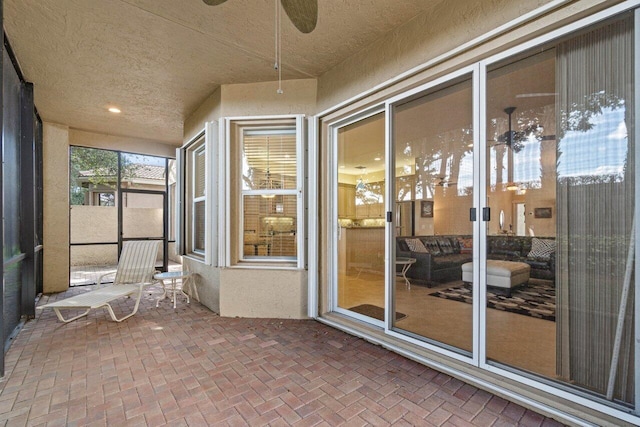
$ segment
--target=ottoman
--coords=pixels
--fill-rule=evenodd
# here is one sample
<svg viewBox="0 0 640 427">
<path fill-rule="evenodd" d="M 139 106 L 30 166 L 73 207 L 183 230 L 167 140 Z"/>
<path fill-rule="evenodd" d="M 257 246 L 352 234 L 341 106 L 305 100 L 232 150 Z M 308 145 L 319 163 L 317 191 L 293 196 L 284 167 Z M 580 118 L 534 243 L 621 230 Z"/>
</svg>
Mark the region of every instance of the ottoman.
<svg viewBox="0 0 640 427">
<path fill-rule="evenodd" d="M 497 291 L 511 297 L 511 290 L 520 285 L 527 283 L 530 277 L 530 265 L 526 263 L 520 262 L 497 260 L 487 260 L 486 264 L 487 278 L 487 286 L 493 288 Z M 468 283 L 473 283 L 473 263 L 469 262 L 462 265 L 462 281 Z"/>
</svg>

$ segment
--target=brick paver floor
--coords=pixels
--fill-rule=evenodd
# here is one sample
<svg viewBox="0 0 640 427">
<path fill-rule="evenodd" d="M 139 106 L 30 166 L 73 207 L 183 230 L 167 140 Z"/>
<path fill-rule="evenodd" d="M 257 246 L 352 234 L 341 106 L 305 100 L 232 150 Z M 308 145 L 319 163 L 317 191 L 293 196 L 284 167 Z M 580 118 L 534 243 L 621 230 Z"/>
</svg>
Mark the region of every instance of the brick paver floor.
<svg viewBox="0 0 640 427">
<path fill-rule="evenodd" d="M 221 318 L 195 301 L 188 305 L 181 299 L 175 311 L 168 300 L 154 307 L 160 289 L 153 287 L 145 294 L 139 313 L 123 323 L 115 323 L 100 309 L 85 318 L 68 324 L 59 323 L 52 310 L 38 310 L 36 320 L 28 321 L 6 355 L 6 376 L 0 384 L 0 425 L 15 426 L 140 426 L 269 425 L 276 426 L 395 425 L 502 426 L 507 425 L 552 426 L 561 424 L 360 339 L 311 320 L 290 320 Z M 51 300 L 86 291 L 91 287 L 81 287 L 53 296 Z M 133 301 L 123 299 L 116 311 L 129 309 Z"/>
</svg>

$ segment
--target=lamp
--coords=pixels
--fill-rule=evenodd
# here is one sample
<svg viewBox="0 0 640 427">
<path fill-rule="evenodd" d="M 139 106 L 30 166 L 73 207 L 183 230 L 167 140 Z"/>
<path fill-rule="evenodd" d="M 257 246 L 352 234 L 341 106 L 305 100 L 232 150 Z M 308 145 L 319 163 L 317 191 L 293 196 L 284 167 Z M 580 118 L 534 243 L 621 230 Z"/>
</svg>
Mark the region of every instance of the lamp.
<svg viewBox="0 0 640 427">
<path fill-rule="evenodd" d="M 505 143 L 510 149 L 508 153 L 508 169 L 509 181 L 507 184 L 506 189 L 509 191 L 515 191 L 519 189 L 519 187 L 513 180 L 513 169 L 514 165 L 513 158 L 513 152 L 519 152 L 522 148 L 522 144 L 516 141 L 517 134 L 512 128 L 512 115 L 516 108 L 517 107 L 508 107 L 503 110 L 508 116 L 508 132 L 502 136 L 506 139 Z"/>
<path fill-rule="evenodd" d="M 274 185 L 273 180 L 270 173 L 270 155 L 269 142 L 269 138 L 267 135 L 267 167 L 265 179 L 261 181 L 261 188 L 267 190 L 274 190 Z M 262 194 L 261 196 L 262 198 L 271 199 L 275 197 L 275 194 Z"/>
</svg>

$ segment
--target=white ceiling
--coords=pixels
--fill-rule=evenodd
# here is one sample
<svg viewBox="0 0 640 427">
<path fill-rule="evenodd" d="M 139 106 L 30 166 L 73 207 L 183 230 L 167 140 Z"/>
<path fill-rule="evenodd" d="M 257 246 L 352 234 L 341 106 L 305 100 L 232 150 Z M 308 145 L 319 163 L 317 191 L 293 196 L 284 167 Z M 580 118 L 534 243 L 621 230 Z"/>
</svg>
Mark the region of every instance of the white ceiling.
<svg viewBox="0 0 640 427">
<path fill-rule="evenodd" d="M 44 120 L 94 132 L 153 139 L 176 144 L 181 143 L 183 122 L 220 84 L 274 81 L 274 0 L 229 0 L 220 6 L 207 6 L 200 0 L 4 0 L 4 27 L 26 79 L 34 83 L 36 107 Z M 282 71 L 284 79 L 315 78 L 390 31 L 435 6 L 444 0 L 318 0 L 318 27 L 310 34 L 299 33 L 283 12 L 282 25 Z M 118 106 L 123 112 L 118 115 L 106 112 L 109 106 Z"/>
</svg>

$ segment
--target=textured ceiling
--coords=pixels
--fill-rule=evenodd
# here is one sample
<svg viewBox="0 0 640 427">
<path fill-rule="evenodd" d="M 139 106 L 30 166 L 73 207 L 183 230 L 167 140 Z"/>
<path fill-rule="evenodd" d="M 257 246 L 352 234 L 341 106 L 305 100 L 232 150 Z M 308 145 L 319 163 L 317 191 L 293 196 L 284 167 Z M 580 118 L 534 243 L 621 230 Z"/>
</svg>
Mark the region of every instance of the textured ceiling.
<svg viewBox="0 0 640 427">
<path fill-rule="evenodd" d="M 35 85 L 36 107 L 44 120 L 63 124 L 74 128 L 109 134 L 153 139 L 178 144 L 182 139 L 182 125 L 185 118 L 221 84 L 244 83 L 276 80 L 273 63 L 275 0 L 230 0 L 219 6 L 207 6 L 200 0 L 4 0 L 4 27 L 26 79 Z M 299 33 L 283 12 L 282 25 L 282 79 L 315 78 L 390 31 L 433 7 L 443 0 L 319 0 L 317 28 L 310 34 Z M 113 105 L 123 110 L 119 115 L 108 113 L 107 108 Z"/>
</svg>

